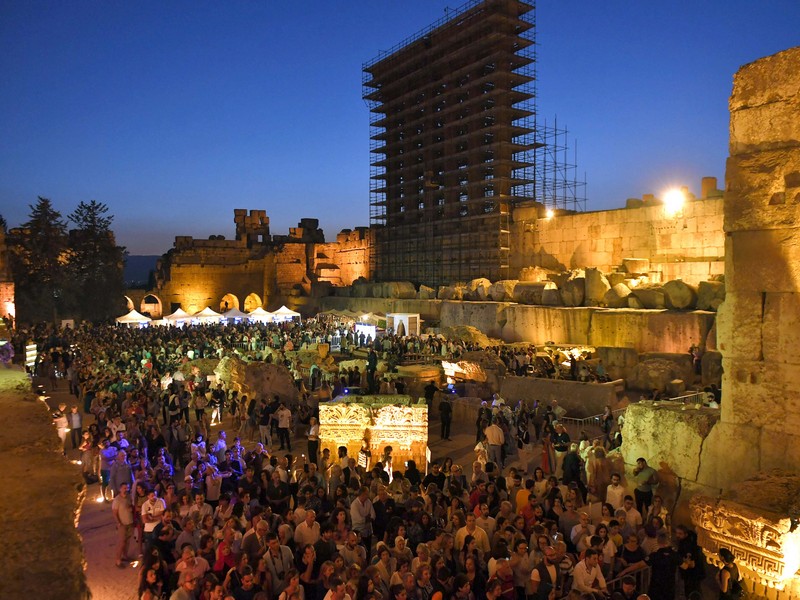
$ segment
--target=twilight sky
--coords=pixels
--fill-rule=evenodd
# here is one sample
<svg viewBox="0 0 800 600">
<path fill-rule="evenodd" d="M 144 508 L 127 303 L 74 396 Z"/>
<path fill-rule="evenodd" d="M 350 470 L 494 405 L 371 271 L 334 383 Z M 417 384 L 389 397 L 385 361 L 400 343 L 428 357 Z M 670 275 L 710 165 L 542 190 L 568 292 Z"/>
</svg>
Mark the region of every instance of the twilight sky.
<svg viewBox="0 0 800 600">
<path fill-rule="evenodd" d="M 369 113 L 361 97 L 361 64 L 461 5 L 443 0 L 235 0 L 224 2 L 205 0 L 105 0 L 62 2 L 31 0 L 0 0 L 0 212 L 12 227 L 26 221 L 37 195 L 49 197 L 65 217 L 82 200 L 97 200 L 110 205 L 118 241 L 133 254 L 161 254 L 171 248 L 175 235 L 233 237 L 233 208 L 267 209 L 273 233 L 283 234 L 302 217 L 318 217 L 329 241 L 341 228 L 368 225 Z M 723 182 L 728 134 L 727 102 L 734 72 L 743 64 L 800 43 L 800 2 L 796 0 L 672 0 L 665 2 L 539 0 L 537 9 L 539 115 L 569 128 L 571 140 L 577 140 L 579 173 L 587 176 L 588 210 L 622 207 L 626 199 L 684 184 L 698 194 L 700 177 L 711 174 Z"/>
</svg>

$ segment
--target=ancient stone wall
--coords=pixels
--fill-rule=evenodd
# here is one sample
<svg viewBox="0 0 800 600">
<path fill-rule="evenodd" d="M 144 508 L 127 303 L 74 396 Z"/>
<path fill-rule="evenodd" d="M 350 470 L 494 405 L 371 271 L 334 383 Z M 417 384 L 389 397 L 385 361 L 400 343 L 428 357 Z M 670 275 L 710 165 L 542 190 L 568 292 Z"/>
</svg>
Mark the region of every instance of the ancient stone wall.
<svg viewBox="0 0 800 600">
<path fill-rule="evenodd" d="M 515 278 L 524 267 L 535 266 L 556 270 L 596 267 L 605 273 L 622 264 L 622 258 L 636 257 L 650 259 L 650 281 L 663 282 L 679 278 L 689 283 L 696 284 L 724 272 L 725 239 L 722 227 L 723 215 L 723 202 L 720 197 L 688 201 L 676 216 L 666 216 L 663 207 L 659 205 L 556 216 L 549 219 L 539 217 L 538 208 L 521 208 L 514 211 L 514 221 L 511 231 L 511 270 Z"/>
<path fill-rule="evenodd" d="M 756 470 L 776 467 L 800 469 L 800 354 L 795 346 L 800 334 L 800 117 L 800 46 L 743 66 L 736 74 L 730 104 L 730 156 L 727 163 L 725 204 L 726 258 L 726 300 L 722 306 L 718 328 L 719 348 L 724 358 L 722 425 L 734 435 L 745 436 L 753 443 L 747 460 L 740 465 L 740 474 L 745 477 Z"/>
<path fill-rule="evenodd" d="M 676 311 L 656 310 L 549 307 L 499 302 L 473 302 L 409 299 L 324 297 L 314 305 L 307 305 L 310 310 L 350 310 L 358 312 L 405 312 L 420 313 L 427 326 L 432 323 L 447 327 L 469 324 L 490 336 L 509 342 L 526 342 L 540 344 L 552 341 L 558 344 L 571 344 L 630 348 L 639 353 L 647 352 L 686 353 L 692 344 L 699 344 L 707 339 L 714 323 L 714 314 L 703 311 L 680 312 Z"/>
<path fill-rule="evenodd" d="M 274 279 L 274 266 L 271 260 L 252 260 L 242 264 L 225 265 L 215 264 L 173 264 L 170 269 L 170 279 L 163 283 L 161 288 L 152 292 L 161 299 L 165 314 L 170 314 L 172 304 L 180 304 L 181 308 L 190 313 L 201 310 L 207 306 L 218 311 L 224 296 L 231 293 L 238 298 L 240 310 L 244 310 L 245 299 L 251 294 L 257 294 L 265 306 L 275 294 L 274 288 L 270 284 Z"/>
</svg>

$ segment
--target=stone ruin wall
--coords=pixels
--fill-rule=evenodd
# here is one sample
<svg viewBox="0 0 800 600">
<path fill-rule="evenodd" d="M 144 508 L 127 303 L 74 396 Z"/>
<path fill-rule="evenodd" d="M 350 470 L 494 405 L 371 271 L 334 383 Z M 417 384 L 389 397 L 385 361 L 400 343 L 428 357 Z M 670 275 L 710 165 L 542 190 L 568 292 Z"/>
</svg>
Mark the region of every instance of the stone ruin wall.
<svg viewBox="0 0 800 600">
<path fill-rule="evenodd" d="M 511 228 L 511 271 L 516 274 L 530 265 L 558 271 L 590 267 L 595 267 L 606 273 L 613 271 L 628 257 L 644 258 L 650 261 L 650 280 L 656 283 L 679 279 L 694 285 L 724 273 L 725 242 L 723 228 L 723 198 L 707 198 L 687 202 L 681 212 L 673 217 L 665 216 L 663 206 L 659 205 L 562 215 L 551 218 L 539 218 L 537 208 L 519 208 L 514 211 L 514 222 Z"/>
<path fill-rule="evenodd" d="M 730 104 L 730 155 L 727 161 L 725 207 L 727 297 L 719 317 L 719 342 L 725 374 L 721 426 L 749 450 L 736 456 L 737 467 L 730 477 L 735 481 L 758 470 L 780 467 L 800 470 L 800 354 L 796 345 L 800 337 L 800 46 L 743 66 L 736 74 Z"/>
<path fill-rule="evenodd" d="M 675 508 L 675 522 L 689 522 L 689 500 L 694 497 L 713 505 L 739 483 L 754 476 L 771 478 L 757 473 L 777 469 L 800 472 L 800 356 L 795 345 L 800 336 L 800 117 L 800 46 L 743 66 L 735 76 L 730 105 L 730 155 L 727 162 L 724 225 L 726 236 L 726 299 L 719 309 L 716 335 L 724 367 L 722 409 L 715 414 L 680 405 L 641 403 L 628 408 L 622 454 L 630 468 L 641 455 L 659 469 L 663 481 L 660 491 Z M 749 568 L 764 561 L 758 549 L 743 550 L 737 533 L 731 533 L 727 544 L 737 548 L 737 560 Z M 766 594 L 763 582 L 755 582 L 757 593 Z M 717 548 L 707 548 L 713 558 Z"/>
<path fill-rule="evenodd" d="M 242 264 L 173 264 L 170 268 L 170 278 L 152 293 L 161 298 L 164 314 L 170 314 L 173 302 L 188 312 L 198 311 L 207 306 L 218 311 L 223 297 L 229 293 L 237 296 L 242 311 L 245 299 L 250 293 L 256 293 L 265 304 L 275 295 L 275 289 L 271 284 L 274 280 L 274 263 L 269 260 L 250 260 Z"/>
</svg>

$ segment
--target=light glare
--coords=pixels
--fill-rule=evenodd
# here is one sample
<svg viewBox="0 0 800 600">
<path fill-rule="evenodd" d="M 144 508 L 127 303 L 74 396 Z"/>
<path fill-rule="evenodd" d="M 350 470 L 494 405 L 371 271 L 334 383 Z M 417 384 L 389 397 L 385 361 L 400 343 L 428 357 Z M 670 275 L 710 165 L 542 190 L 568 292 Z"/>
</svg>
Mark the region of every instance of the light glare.
<svg viewBox="0 0 800 600">
<path fill-rule="evenodd" d="M 671 189 L 664 194 L 663 201 L 664 209 L 667 216 L 674 216 L 682 210 L 686 199 L 684 193 L 677 189 Z"/>
</svg>

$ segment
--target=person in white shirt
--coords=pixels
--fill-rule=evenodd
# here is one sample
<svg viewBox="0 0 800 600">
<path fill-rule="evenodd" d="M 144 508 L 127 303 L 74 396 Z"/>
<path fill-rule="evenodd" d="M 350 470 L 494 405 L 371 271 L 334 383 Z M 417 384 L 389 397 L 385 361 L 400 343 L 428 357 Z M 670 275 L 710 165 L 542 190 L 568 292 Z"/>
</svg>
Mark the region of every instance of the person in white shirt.
<svg viewBox="0 0 800 600">
<path fill-rule="evenodd" d="M 634 500 L 632 496 L 626 495 L 624 499 L 622 508 L 626 513 L 626 520 L 629 526 L 631 526 L 637 533 L 643 524 L 642 515 L 636 508 L 634 505 Z"/>
<path fill-rule="evenodd" d="M 489 460 L 494 463 L 499 467 L 502 467 L 502 458 L 501 449 L 505 441 L 505 436 L 502 429 L 498 426 L 496 422 L 494 422 L 483 431 L 489 446 Z"/>
<path fill-rule="evenodd" d="M 345 583 L 337 576 L 332 579 L 330 583 L 330 589 L 324 597 L 323 600 L 352 600 L 350 595 L 346 591 Z"/>
<path fill-rule="evenodd" d="M 314 510 L 307 510 L 305 513 L 305 520 L 296 527 L 294 534 L 294 541 L 299 549 L 309 544 L 313 545 L 321 538 L 320 529 L 320 525 L 315 521 L 316 514 Z"/>
<path fill-rule="evenodd" d="M 622 508 L 624 499 L 627 494 L 627 490 L 621 483 L 621 476 L 617 473 L 612 473 L 611 478 L 611 483 L 607 486 L 606 497 L 606 502 L 612 505 L 615 510 Z"/>
<path fill-rule="evenodd" d="M 590 548 L 585 551 L 584 559 L 577 564 L 573 571 L 573 579 L 572 590 L 584 593 L 598 593 L 604 595 L 608 594 L 606 583 L 598 563 L 598 554 L 596 550 Z"/>
<path fill-rule="evenodd" d="M 594 535 L 595 527 L 591 524 L 589 515 L 585 512 L 581 512 L 579 515 L 579 523 L 574 526 L 570 534 L 570 538 L 576 547 L 579 553 L 590 547 L 589 541 L 592 535 Z"/>
</svg>

